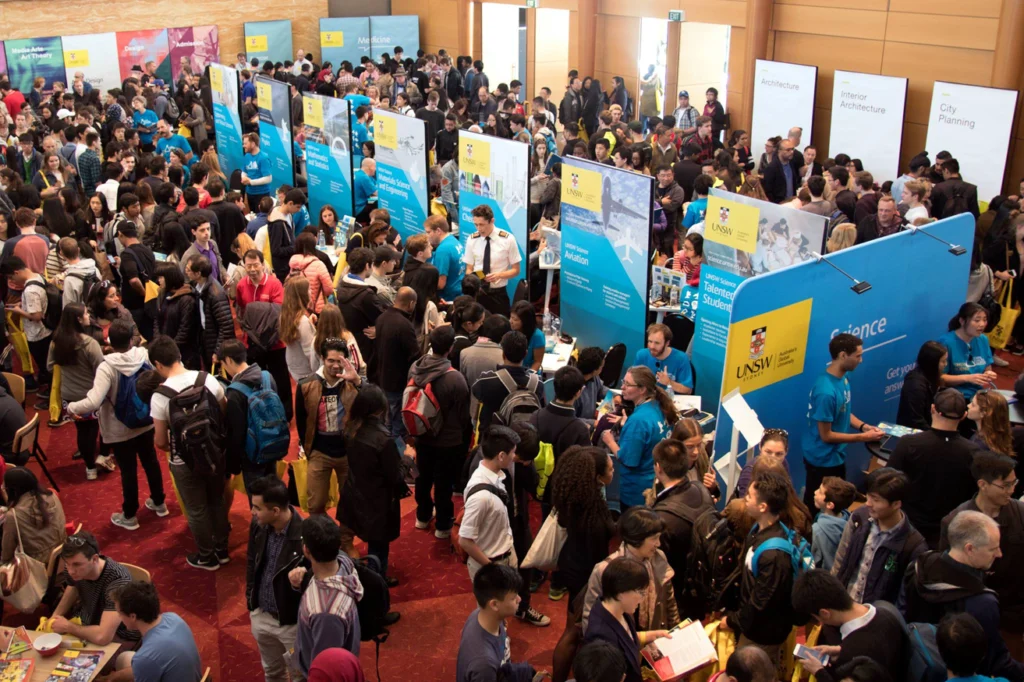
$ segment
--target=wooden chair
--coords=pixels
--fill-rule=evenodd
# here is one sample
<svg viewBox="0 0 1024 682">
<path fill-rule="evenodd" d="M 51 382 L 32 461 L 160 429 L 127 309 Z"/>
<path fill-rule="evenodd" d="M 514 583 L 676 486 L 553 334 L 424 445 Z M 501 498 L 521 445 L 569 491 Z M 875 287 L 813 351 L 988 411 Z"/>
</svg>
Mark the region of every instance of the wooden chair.
<svg viewBox="0 0 1024 682">
<path fill-rule="evenodd" d="M 150 572 L 143 568 L 132 564 L 121 562 L 121 563 L 128 571 L 133 581 L 139 581 L 148 583 L 152 582 Z"/>
<path fill-rule="evenodd" d="M 80 533 L 83 527 L 83 523 L 79 523 L 76 528 L 74 532 L 74 534 L 76 534 Z"/>
<path fill-rule="evenodd" d="M 52 550 L 47 562 L 46 569 L 49 584 L 52 585 L 55 577 L 58 573 L 58 567 L 60 566 L 61 552 L 64 544 L 60 544 Z"/>
<path fill-rule="evenodd" d="M 26 397 L 25 381 L 22 376 L 6 372 L 2 372 L 3 375 L 11 389 L 12 395 L 24 408 L 25 405 L 25 395 Z"/>
<path fill-rule="evenodd" d="M 12 453 L 23 453 L 27 452 L 30 458 L 34 457 L 55 491 L 59 492 L 60 488 L 48 470 L 44 463 L 41 449 L 38 442 L 38 434 L 40 418 L 37 412 L 29 422 L 15 433 L 12 445 Z"/>
<path fill-rule="evenodd" d="M 200 681 L 201 682 L 209 682 L 211 669 L 210 667 L 207 667 Z"/>
</svg>

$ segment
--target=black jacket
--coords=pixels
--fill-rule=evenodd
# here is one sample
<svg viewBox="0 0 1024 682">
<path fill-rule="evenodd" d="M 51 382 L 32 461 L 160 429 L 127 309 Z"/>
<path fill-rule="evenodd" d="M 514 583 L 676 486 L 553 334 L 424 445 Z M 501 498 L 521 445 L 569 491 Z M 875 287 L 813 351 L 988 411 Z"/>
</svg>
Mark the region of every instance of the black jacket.
<svg viewBox="0 0 1024 682">
<path fill-rule="evenodd" d="M 231 263 L 239 262 L 231 247 L 236 237 L 245 230 L 247 223 L 244 215 L 239 207 L 231 202 L 224 200 L 211 203 L 206 208 L 216 216 L 219 224 L 219 230 L 217 241 L 220 251 L 226 262 Z M 226 272 L 227 267 L 225 263 L 222 267 Z"/>
<path fill-rule="evenodd" d="M 183 358 L 187 355 L 196 355 L 200 346 L 201 330 L 198 305 L 199 295 L 189 284 L 179 290 L 166 295 L 161 302 L 158 319 L 158 327 L 159 333 L 170 337 L 174 340 L 182 354 Z"/>
<path fill-rule="evenodd" d="M 931 196 L 932 208 L 932 215 L 939 219 L 950 217 L 955 214 L 952 205 L 953 198 L 958 193 L 963 193 L 969 212 L 976 218 L 980 217 L 980 212 L 978 203 L 977 186 L 964 181 L 961 177 L 957 176 L 936 184 L 933 188 Z"/>
<path fill-rule="evenodd" d="M 900 396 L 896 422 L 900 425 L 926 431 L 931 425 L 931 416 L 930 409 L 937 387 L 932 385 L 918 367 L 906 374 Z"/>
<path fill-rule="evenodd" d="M 503 369 L 507 370 L 513 379 L 520 388 L 524 388 L 528 385 L 530 371 L 520 365 L 499 365 L 495 371 L 484 372 L 471 388 L 472 394 L 480 403 L 480 409 L 478 419 L 479 432 L 482 433 L 490 425 L 494 413 L 498 411 L 509 392 L 495 372 Z M 541 405 L 545 404 L 543 381 L 538 381 L 536 391 Z"/>
<path fill-rule="evenodd" d="M 867 624 L 853 631 L 841 640 L 841 650 L 838 656 L 831 659 L 829 666 L 816 673 L 815 677 L 822 682 L 837 682 L 844 677 L 838 675 L 838 670 L 857 657 L 867 657 L 879 664 L 885 671 L 905 670 L 905 648 L 903 628 L 898 612 L 891 603 L 875 603 L 876 613 Z"/>
<path fill-rule="evenodd" d="M 863 217 L 857 224 L 857 235 L 856 244 L 862 244 L 884 236 L 888 236 L 903 230 L 906 223 L 901 217 L 897 226 L 888 228 L 882 228 L 878 223 L 878 216 L 874 214 Z"/>
<path fill-rule="evenodd" d="M 248 427 L 248 400 L 242 392 L 236 389 L 228 388 L 225 393 L 226 397 L 225 425 L 226 465 L 228 473 L 236 475 L 242 472 L 248 462 L 245 450 Z M 262 370 L 257 364 L 253 363 L 232 379 L 232 383 L 239 382 L 253 389 L 259 389 L 262 383 Z M 276 391 L 278 386 L 271 375 L 271 387 Z"/>
<path fill-rule="evenodd" d="M 348 439 L 346 452 L 349 464 L 349 472 L 339 505 L 338 520 L 352 530 L 358 537 L 371 543 L 385 543 L 399 538 L 401 520 L 400 499 L 409 494 L 401 468 L 401 459 L 395 440 L 391 438 L 386 427 L 379 419 L 371 418 L 364 423 L 353 438 Z"/>
<path fill-rule="evenodd" d="M 376 383 L 386 392 L 402 392 L 407 384 L 410 368 L 420 355 L 420 348 L 410 314 L 392 306 L 383 312 L 376 321 L 376 336 L 375 343 L 380 354 L 377 362 Z"/>
<path fill-rule="evenodd" d="M 230 302 L 222 286 L 210 278 L 200 295 L 200 300 L 205 318 L 206 326 L 201 332 L 202 338 L 202 348 L 205 358 L 217 352 L 219 345 L 225 341 L 235 339 L 235 331 Z"/>
<path fill-rule="evenodd" d="M 458 129 L 448 132 L 442 125 L 441 129 L 437 132 L 435 142 L 435 154 L 437 159 L 437 163 L 442 166 L 450 160 L 457 154 L 458 138 Z"/>
<path fill-rule="evenodd" d="M 380 314 L 386 309 L 387 303 L 380 297 L 372 286 L 351 281 L 347 275 L 341 282 L 337 292 L 338 306 L 346 322 L 346 326 L 354 335 L 365 363 L 370 367 L 375 355 L 376 344 L 363 333 L 366 328 L 374 327 Z"/>
<path fill-rule="evenodd" d="M 439 404 L 443 421 L 437 434 L 429 433 L 416 438 L 417 447 L 427 447 L 444 448 L 464 445 L 468 452 L 472 430 L 469 411 L 470 397 L 468 385 L 464 376 L 452 367 L 450 360 L 446 357 L 429 354 L 419 358 L 409 370 L 409 379 L 417 379 L 418 386 L 429 382 Z"/>
<path fill-rule="evenodd" d="M 769 200 L 775 203 L 782 202 L 790 196 L 787 192 L 786 181 L 783 163 L 777 155 L 765 171 L 762 181 L 762 186 Z M 792 158 L 789 164 L 792 171 L 793 195 L 800 188 L 800 181 L 799 168 Z"/>
<path fill-rule="evenodd" d="M 290 270 L 289 261 L 294 252 L 294 235 L 292 226 L 287 220 L 280 219 L 268 222 L 268 239 L 270 246 L 273 271 L 280 277 L 286 277 Z"/>
<path fill-rule="evenodd" d="M 790 555 L 783 551 L 766 551 L 759 556 L 758 575 L 755 579 L 751 570 L 743 568 L 741 578 L 741 600 L 739 609 L 726 614 L 730 629 L 747 636 L 750 640 L 763 645 L 775 645 L 783 643 L 798 620 L 792 606 L 791 595 L 793 584 L 793 570 Z M 749 550 L 754 549 L 769 538 L 785 538 L 785 534 L 778 522 L 760 531 L 756 527 L 746 539 L 739 559 L 744 562 Z"/>
<path fill-rule="evenodd" d="M 626 614 L 625 618 L 629 628 L 629 633 L 624 629 L 618 620 L 605 609 L 602 602 L 598 601 L 591 610 L 587 623 L 587 628 L 584 634 L 584 642 L 605 641 L 620 650 L 626 662 L 625 682 L 642 682 L 641 662 L 638 653 L 640 644 L 633 618 L 633 614 Z"/>
<path fill-rule="evenodd" d="M 304 590 L 293 589 L 288 578 L 288 571 L 305 563 L 302 551 L 301 526 L 302 520 L 295 508 L 291 508 L 292 518 L 286 530 L 286 539 L 279 555 L 272 559 L 265 554 L 270 527 L 259 525 L 254 518 L 250 525 L 246 567 L 246 597 L 247 607 L 249 611 L 270 606 L 259 604 L 259 586 L 264 571 L 269 569 L 274 571 L 273 585 L 279 623 L 284 626 L 297 624 L 299 607 Z"/>
<path fill-rule="evenodd" d="M 559 106 L 558 113 L 558 120 L 564 124 L 570 122 L 577 123 L 582 115 L 582 100 L 581 96 L 570 89 L 568 89 Z"/>
<path fill-rule="evenodd" d="M 564 406 L 551 402 L 544 409 L 534 412 L 528 420 L 536 427 L 538 434 L 538 441 L 551 444 L 556 464 L 563 453 L 572 446 L 590 446 L 590 428 L 583 420 L 575 416 L 575 410 L 573 406 Z M 552 493 L 552 487 L 549 482 L 544 491 L 544 502 L 550 502 Z"/>
<path fill-rule="evenodd" d="M 879 599 L 897 603 L 903 576 L 908 566 L 921 554 L 927 550 L 924 538 L 914 527 L 909 518 L 905 518 L 903 524 L 895 529 L 875 551 L 871 565 L 867 567 L 867 575 L 861 603 L 872 603 Z M 850 586 L 863 562 L 863 554 L 871 529 L 869 510 L 862 506 L 851 514 L 837 547 L 831 572 L 837 577 L 844 586 Z"/>
<path fill-rule="evenodd" d="M 684 191 L 687 202 L 691 200 L 693 194 L 694 182 L 702 173 L 702 166 L 693 160 L 683 159 L 674 164 L 673 171 L 675 181 Z"/>
<path fill-rule="evenodd" d="M 713 502 L 708 491 L 703 485 L 694 483 L 685 478 L 671 488 L 660 493 L 652 507 L 665 524 L 665 528 L 661 535 L 661 548 L 675 573 L 672 580 L 674 592 L 678 601 L 686 592 L 687 570 L 688 558 L 692 542 L 693 526 L 696 519 L 706 511 L 714 509 Z"/>
</svg>

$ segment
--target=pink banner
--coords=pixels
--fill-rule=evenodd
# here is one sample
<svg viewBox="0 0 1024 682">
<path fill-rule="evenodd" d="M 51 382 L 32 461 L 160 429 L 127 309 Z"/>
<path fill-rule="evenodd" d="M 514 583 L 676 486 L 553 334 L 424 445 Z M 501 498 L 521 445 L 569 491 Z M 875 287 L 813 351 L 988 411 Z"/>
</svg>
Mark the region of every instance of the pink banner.
<svg viewBox="0 0 1024 682">
<path fill-rule="evenodd" d="M 172 76 L 169 62 L 168 29 L 147 30 L 120 32 L 116 33 L 119 65 L 121 78 L 125 79 L 131 76 L 133 67 L 138 66 L 145 71 L 147 63 L 151 62 L 155 63 L 155 76 L 168 82 Z"/>
<path fill-rule="evenodd" d="M 0 74 L 7 75 L 7 64 L 5 50 L 3 41 L 0 41 Z"/>
<path fill-rule="evenodd" d="M 177 82 L 184 66 L 188 65 L 194 74 L 201 75 L 207 65 L 219 61 L 219 42 L 217 25 L 186 27 L 168 29 L 168 38 L 170 62 L 173 80 Z"/>
</svg>

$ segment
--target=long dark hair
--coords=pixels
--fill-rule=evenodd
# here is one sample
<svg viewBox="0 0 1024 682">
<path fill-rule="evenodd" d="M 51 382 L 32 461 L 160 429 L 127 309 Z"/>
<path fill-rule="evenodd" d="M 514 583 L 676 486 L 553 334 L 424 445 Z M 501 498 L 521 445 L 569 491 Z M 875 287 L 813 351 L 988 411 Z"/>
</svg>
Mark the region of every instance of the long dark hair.
<svg viewBox="0 0 1024 682">
<path fill-rule="evenodd" d="M 102 207 L 100 217 L 101 222 L 105 224 L 114 218 L 105 196 L 102 192 L 97 192 L 90 196 L 89 200 L 84 203 L 81 209 L 81 214 L 86 223 L 92 228 L 94 226 L 96 218 L 89 204 L 93 197 L 98 197 Z"/>
<path fill-rule="evenodd" d="M 349 416 L 344 431 L 346 438 L 350 440 L 354 438 L 366 422 L 373 419 L 380 419 L 387 412 L 388 406 L 387 399 L 382 389 L 373 384 L 364 383 L 349 409 Z"/>
<path fill-rule="evenodd" d="M 520 321 L 521 326 L 520 331 L 526 336 L 528 343 L 532 338 L 537 327 L 536 322 L 536 313 L 533 304 L 525 300 L 521 300 L 514 305 L 511 310 L 511 314 L 515 315 Z M 527 358 L 528 363 L 532 364 L 532 358 Z"/>
<path fill-rule="evenodd" d="M 939 366 L 939 361 L 947 352 L 946 348 L 941 344 L 935 341 L 927 341 L 922 345 L 917 356 L 917 368 L 924 376 L 928 382 L 932 393 L 936 392 L 939 388 L 940 380 L 943 368 Z"/>
<path fill-rule="evenodd" d="M 984 313 L 987 321 L 988 311 L 978 303 L 966 302 L 959 309 L 957 315 L 952 318 L 948 324 L 948 331 L 955 331 L 961 329 L 966 321 L 970 321 L 977 313 Z"/>
<path fill-rule="evenodd" d="M 78 357 L 77 348 L 81 335 L 85 335 L 85 330 L 80 320 L 86 311 L 85 305 L 78 303 L 72 303 L 65 306 L 62 312 L 60 322 L 53 335 L 52 343 L 54 364 L 68 366 L 78 364 Z"/>
<path fill-rule="evenodd" d="M 436 300 L 439 278 L 439 272 L 436 267 L 429 265 L 424 265 L 406 274 L 404 284 L 414 290 L 418 296 L 413 317 L 413 324 L 419 330 L 423 323 L 428 302 Z"/>
<path fill-rule="evenodd" d="M 453 304 L 451 322 L 456 334 L 465 333 L 469 333 L 462 326 L 468 322 L 472 323 L 481 322 L 484 318 L 486 311 L 480 303 L 476 302 L 472 296 L 463 295 L 456 298 Z"/>
<path fill-rule="evenodd" d="M 47 507 L 42 498 L 43 495 L 52 495 L 52 491 L 42 489 L 34 473 L 26 467 L 7 467 L 3 481 L 6 491 L 8 507 L 13 508 L 24 495 L 32 495 L 36 500 L 42 522 L 41 526 L 46 527 L 51 522 Z"/>
<path fill-rule="evenodd" d="M 72 234 L 74 230 L 73 218 L 67 214 L 64 207 L 58 197 L 48 198 L 43 200 L 42 207 L 43 217 L 47 228 L 51 233 L 59 238 L 63 238 Z"/>
<path fill-rule="evenodd" d="M 586 446 L 572 446 L 564 452 L 550 482 L 553 508 L 557 511 L 560 525 L 570 530 L 589 534 L 598 529 L 604 529 L 609 535 L 612 531 L 611 516 L 596 478 L 606 473 L 611 463 L 609 455 L 601 448 Z"/>
<path fill-rule="evenodd" d="M 107 311 L 104 302 L 111 288 L 116 288 L 116 285 L 109 281 L 105 281 L 91 288 L 87 302 L 87 305 L 91 316 L 94 320 L 102 318 L 112 320 L 116 318 L 117 314 L 117 308 Z"/>
<path fill-rule="evenodd" d="M 186 234 L 184 229 L 178 220 L 172 220 L 162 226 L 160 230 L 162 245 L 168 255 L 174 254 L 177 258 L 181 259 L 186 251 L 191 246 L 191 242 Z"/>
</svg>

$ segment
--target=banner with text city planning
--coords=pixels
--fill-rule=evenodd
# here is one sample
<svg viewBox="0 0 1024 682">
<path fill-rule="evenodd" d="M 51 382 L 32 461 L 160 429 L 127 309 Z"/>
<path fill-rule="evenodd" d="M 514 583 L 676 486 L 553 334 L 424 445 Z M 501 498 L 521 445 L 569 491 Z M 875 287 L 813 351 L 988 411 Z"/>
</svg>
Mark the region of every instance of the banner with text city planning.
<svg viewBox="0 0 1024 682">
<path fill-rule="evenodd" d="M 234 171 L 243 169 L 242 128 L 239 106 L 239 81 L 238 72 L 235 68 L 212 62 L 209 73 L 213 110 L 216 148 L 222 172 L 229 178 Z"/>
<path fill-rule="evenodd" d="M 287 83 L 259 76 L 256 81 L 261 149 L 269 158 L 272 170 L 271 193 L 275 194 L 278 187 L 285 184 L 294 186 L 294 171 L 293 140 L 291 122 L 290 87 Z"/>
<path fill-rule="evenodd" d="M 70 92 L 76 73 L 82 73 L 85 81 L 102 94 L 113 88 L 120 88 L 122 79 L 120 73 L 116 35 L 111 32 L 106 33 L 83 35 L 63 36 L 62 41 L 66 83 Z"/>
<path fill-rule="evenodd" d="M 376 178 L 378 194 L 378 207 L 389 209 L 392 224 L 404 240 L 413 235 L 423 232 L 428 208 L 428 187 L 427 166 L 426 121 L 379 109 L 373 109 L 373 137 L 376 147 Z"/>
<path fill-rule="evenodd" d="M 572 157 L 565 157 L 563 161 L 562 184 L 560 304 L 565 332 L 577 338 L 576 347 L 598 346 L 606 350 L 616 343 L 624 343 L 627 349 L 625 368 L 629 367 L 637 351 L 644 347 L 647 312 L 653 185 L 652 177 Z"/>
<path fill-rule="evenodd" d="M 352 177 L 351 134 L 349 115 L 350 101 L 308 93 L 303 93 L 303 104 L 307 179 L 310 217 L 316 224 L 321 210 L 325 205 L 333 206 L 339 218 L 347 215 L 354 216 Z"/>
</svg>

